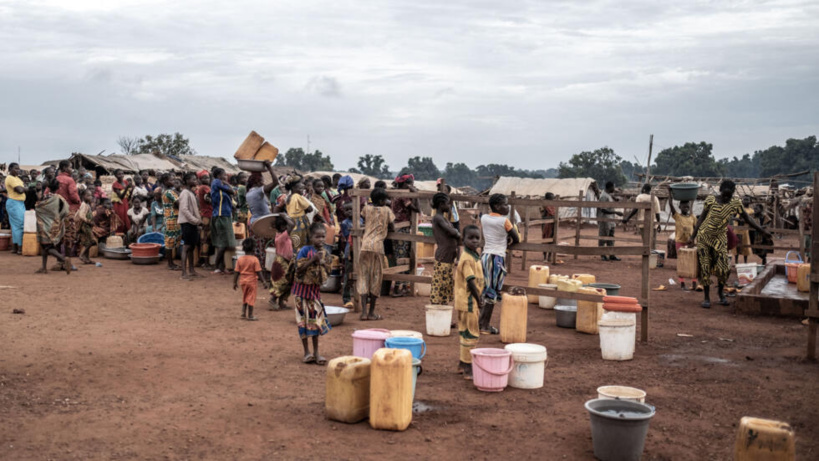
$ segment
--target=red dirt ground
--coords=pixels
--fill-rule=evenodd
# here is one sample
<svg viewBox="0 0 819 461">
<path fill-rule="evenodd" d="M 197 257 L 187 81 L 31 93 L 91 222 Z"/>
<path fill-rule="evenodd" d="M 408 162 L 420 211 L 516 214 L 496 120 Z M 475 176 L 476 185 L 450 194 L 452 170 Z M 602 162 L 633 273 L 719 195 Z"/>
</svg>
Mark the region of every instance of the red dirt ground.
<svg viewBox="0 0 819 461">
<path fill-rule="evenodd" d="M 369 459 L 389 457 L 393 459 L 593 459 L 589 420 L 583 405 L 600 385 L 619 384 L 643 388 L 657 411 L 647 438 L 644 460 L 731 459 L 736 428 L 741 416 L 750 415 L 787 421 L 795 428 L 799 459 L 819 459 L 819 364 L 803 362 L 808 329 L 796 320 L 734 315 L 729 307 L 699 308 L 700 293 L 654 292 L 649 344 L 638 344 L 633 362 L 602 361 L 597 337 L 555 327 L 554 312 L 530 306 L 528 341 L 547 346 L 549 357 L 544 388 L 532 391 L 510 389 L 498 394 L 481 393 L 455 373 L 458 353 L 457 337 L 427 337 L 428 351 L 415 399 L 432 408 L 416 415 L 409 429 L 402 433 L 375 431 L 365 422 L 349 426 L 324 419 L 324 367 L 301 364 L 301 348 L 291 312 L 268 312 L 260 295 L 259 322 L 239 321 L 241 293 L 231 291 L 231 277 L 211 275 L 197 282 L 184 282 L 161 266 L 133 266 L 129 262 L 102 260 L 104 267 L 83 266 L 73 274 L 34 275 L 40 259 L 16 257 L 0 252 L 0 344 L 0 459 Z M 424 298 L 383 299 L 379 306 L 387 320 L 362 323 L 352 316 L 320 341 L 327 358 L 350 354 L 353 330 L 371 327 L 424 330 Z M 594 273 L 599 281 L 623 284 L 622 295 L 639 295 L 640 268 L 637 256 L 618 263 L 602 263 L 588 256 L 553 269 L 552 273 Z M 674 260 L 652 272 L 653 287 L 665 282 L 674 275 Z M 525 274 L 516 258 L 510 282 L 525 284 Z M 483 337 L 480 346 L 503 347 L 497 336 Z M 325 304 L 338 305 L 340 296 L 328 294 Z M 13 308 L 25 308 L 25 315 L 12 315 Z"/>
</svg>

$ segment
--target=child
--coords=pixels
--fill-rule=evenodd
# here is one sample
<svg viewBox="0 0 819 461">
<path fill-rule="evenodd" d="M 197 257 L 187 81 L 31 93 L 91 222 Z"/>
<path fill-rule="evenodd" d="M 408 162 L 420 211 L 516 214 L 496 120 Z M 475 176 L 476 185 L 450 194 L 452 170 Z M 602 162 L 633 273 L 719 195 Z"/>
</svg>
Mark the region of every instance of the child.
<svg viewBox="0 0 819 461">
<path fill-rule="evenodd" d="M 380 294 L 383 274 L 384 252 L 384 241 L 388 232 L 392 230 L 395 217 L 391 209 L 386 206 L 388 197 L 386 191 L 380 188 L 374 188 L 370 194 L 373 206 L 367 206 L 360 212 L 365 222 L 365 228 L 358 260 L 359 268 L 357 290 L 361 300 L 362 309 L 361 320 L 381 320 L 382 316 L 375 314 L 376 302 Z M 369 313 L 366 307 L 369 295 Z"/>
<path fill-rule="evenodd" d="M 505 261 L 508 239 L 514 244 L 520 242 L 519 237 L 511 221 L 506 217 L 510 211 L 507 198 L 504 194 L 493 194 L 489 199 L 491 214 L 481 216 L 481 223 L 485 243 L 481 259 L 483 272 L 486 279 L 486 284 L 483 294 L 484 302 L 480 317 L 480 329 L 482 334 L 499 334 L 497 328 L 489 325 L 493 313 L 494 303 L 499 302 L 506 272 Z"/>
<path fill-rule="evenodd" d="M 143 200 L 139 197 L 133 197 L 132 201 L 133 207 L 128 212 L 128 216 L 131 221 L 131 228 L 129 229 L 127 234 L 130 242 L 136 242 L 141 235 L 145 233 L 147 220 L 150 214 L 149 210 L 145 207 L 143 207 Z"/>
<path fill-rule="evenodd" d="M 257 291 L 257 280 L 262 280 L 265 286 L 268 286 L 262 277 L 261 266 L 258 259 L 254 254 L 254 243 L 252 239 L 245 239 L 242 244 L 245 255 L 240 257 L 237 261 L 235 269 L 233 289 L 237 291 L 240 281 L 243 293 L 242 318 L 251 321 L 259 320 L 253 314 Z"/>
<path fill-rule="evenodd" d="M 482 294 L 484 287 L 484 278 L 480 256 L 477 252 L 481 241 L 481 232 L 477 226 L 471 225 L 464 228 L 464 254 L 460 259 L 454 276 L 454 292 L 455 308 L 458 313 L 458 328 L 460 339 L 460 356 L 458 369 L 468 381 L 472 379 L 472 365 L 471 350 L 477 346 L 480 334 L 479 323 L 479 312 L 483 311 Z"/>
<path fill-rule="evenodd" d="M 692 241 L 691 237 L 693 233 L 696 218 L 690 214 L 690 207 L 691 205 L 689 201 L 684 201 L 680 202 L 679 214 L 673 204 L 673 200 L 669 200 L 670 209 L 675 223 L 675 246 L 677 250 L 690 245 Z M 688 291 L 683 277 L 679 277 L 680 286 L 683 291 Z M 691 289 L 696 290 L 696 279 L 693 279 Z"/>
<path fill-rule="evenodd" d="M 318 340 L 320 335 L 324 335 L 330 331 L 331 327 L 326 317 L 324 306 L 321 301 L 320 290 L 321 285 L 327 280 L 329 272 L 329 255 L 324 250 L 324 243 L 326 236 L 326 230 L 323 223 L 318 222 L 312 224 L 309 229 L 310 245 L 305 245 L 299 252 L 296 258 L 296 270 L 295 279 L 292 290 L 296 304 L 295 311 L 299 334 L 303 344 L 304 352 L 303 363 L 315 363 L 319 365 L 325 365 L 327 360 L 319 354 Z M 308 345 L 308 337 L 312 338 L 313 350 L 311 355 Z"/>
<path fill-rule="evenodd" d="M 108 198 L 107 197 L 103 189 L 101 180 L 98 179 L 94 181 L 94 198 L 96 204 L 101 204 L 102 199 Z"/>
<path fill-rule="evenodd" d="M 353 271 L 353 263 L 352 242 L 351 235 L 353 227 L 352 214 L 352 203 L 348 202 L 343 205 L 341 213 L 336 216 L 343 218 L 340 228 L 341 237 L 339 240 L 339 246 L 342 247 L 341 252 L 342 258 L 344 262 L 344 273 L 342 285 L 342 300 L 345 308 L 351 308 L 355 310 L 357 308 L 351 300 L 351 284 L 350 276 Z M 359 216 L 360 223 L 364 224 Z"/>
<path fill-rule="evenodd" d="M 94 235 L 98 239 L 105 239 L 114 233 L 115 230 L 119 224 L 119 219 L 113 209 L 113 205 L 109 198 L 103 198 L 96 210 L 94 214 L 94 226 L 92 230 Z"/>
<path fill-rule="evenodd" d="M 181 231 L 181 239 L 183 243 L 181 256 L 182 272 L 181 278 L 184 280 L 190 280 L 194 277 L 199 277 L 194 268 L 194 249 L 198 247 L 200 242 L 200 237 L 199 228 L 202 224 L 201 216 L 195 191 L 199 183 L 195 173 L 191 172 L 187 172 L 183 177 L 183 187 L 178 201 L 179 207 L 179 216 L 178 220 Z"/>
<path fill-rule="evenodd" d="M 430 303 L 438 305 L 447 304 L 453 300 L 453 264 L 458 257 L 460 234 L 445 215 L 451 208 L 451 202 L 448 195 L 440 192 L 434 195 L 432 201 L 433 208 L 436 212 L 432 219 L 433 234 L 437 245 L 435 252 L 435 259 L 431 289 Z"/>
<path fill-rule="evenodd" d="M 82 202 L 79 209 L 75 214 L 75 223 L 77 227 L 77 237 L 79 245 L 78 255 L 83 264 L 95 264 L 89 257 L 88 253 L 91 248 L 97 245 L 97 241 L 93 233 L 93 214 L 92 207 L 94 198 L 92 189 L 86 189 L 82 196 Z"/>
<path fill-rule="evenodd" d="M 542 238 L 544 239 L 544 243 L 549 243 L 556 244 L 554 233 L 555 224 L 553 222 L 542 223 Z M 542 219 L 551 219 L 555 218 L 556 210 L 554 206 L 545 206 L 540 208 L 541 216 Z M 543 253 L 544 260 L 548 262 L 552 260 L 552 254 L 548 251 Z M 544 200 L 555 200 L 554 194 L 548 191 L 544 196 Z"/>
<path fill-rule="evenodd" d="M 317 214 L 323 219 L 325 223 L 332 226 L 334 222 L 332 218 L 332 214 L 331 204 L 326 199 L 324 195 L 325 189 L 325 182 L 321 179 L 315 179 L 313 182 L 313 192 L 311 200 L 316 209 Z"/>
<path fill-rule="evenodd" d="M 65 258 L 57 249 L 65 236 L 65 218 L 69 213 L 69 204 L 61 195 L 57 194 L 60 184 L 58 180 L 54 179 L 47 186 L 52 194 L 36 202 L 37 239 L 42 247 L 42 267 L 36 273 L 47 274 L 47 260 L 49 255 L 54 256 L 62 265 L 66 273 L 70 275 L 72 268 L 70 259 L 66 254 Z"/>
<path fill-rule="evenodd" d="M 269 291 L 270 295 L 269 302 L 271 305 L 270 310 L 282 310 L 286 308 L 286 301 L 290 294 L 292 281 L 289 276 L 290 268 L 293 255 L 293 244 L 290 234 L 296 223 L 287 215 L 283 214 L 276 218 L 275 224 L 277 232 L 274 242 L 276 255 L 271 268 L 271 285 Z"/>
</svg>

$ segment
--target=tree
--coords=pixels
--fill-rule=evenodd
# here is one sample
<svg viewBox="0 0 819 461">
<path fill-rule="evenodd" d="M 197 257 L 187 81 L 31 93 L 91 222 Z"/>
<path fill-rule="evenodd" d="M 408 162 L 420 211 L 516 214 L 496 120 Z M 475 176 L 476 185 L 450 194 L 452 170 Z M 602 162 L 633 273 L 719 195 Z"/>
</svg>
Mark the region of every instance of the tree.
<svg viewBox="0 0 819 461">
<path fill-rule="evenodd" d="M 146 154 L 151 154 L 172 157 L 177 157 L 180 155 L 196 155 L 196 151 L 190 147 L 189 140 L 177 132 L 172 135 L 166 134 L 161 134 L 155 137 L 147 135 L 143 138 L 136 140 L 129 138 L 120 137 L 118 142 L 125 155 Z"/>
<path fill-rule="evenodd" d="M 754 155 L 755 159 L 759 155 L 760 177 L 767 177 L 782 174 L 794 173 L 803 171 L 819 169 L 819 147 L 816 136 L 810 136 L 804 139 L 788 139 L 783 147 L 777 146 L 773 146 L 763 151 L 757 151 Z"/>
<path fill-rule="evenodd" d="M 284 166 L 307 172 L 318 171 L 330 171 L 335 168 L 329 156 L 325 156 L 319 149 L 312 153 L 305 153 L 302 148 L 290 148 L 282 155 L 280 154 L 276 159 L 276 166 Z"/>
<path fill-rule="evenodd" d="M 373 155 L 367 154 L 359 158 L 357 165 L 356 172 L 366 175 L 381 178 L 386 178 L 390 177 L 389 167 L 385 163 L 385 161 L 381 155 Z"/>
<path fill-rule="evenodd" d="M 473 186 L 480 190 L 485 190 L 491 187 L 495 177 L 505 176 L 531 178 L 541 178 L 544 176 L 537 172 L 526 170 L 519 170 L 507 165 L 495 164 L 490 164 L 486 165 L 480 165 L 476 168 L 477 176 L 478 176 L 476 184 Z"/>
<path fill-rule="evenodd" d="M 477 173 L 465 164 L 461 163 L 454 164 L 450 162 L 446 166 L 442 174 L 443 177 L 449 185 L 456 187 L 472 186 L 476 183 L 477 177 Z"/>
<path fill-rule="evenodd" d="M 731 159 L 725 158 L 718 161 L 723 172 L 726 177 L 735 178 L 754 178 L 759 177 L 760 167 L 760 155 L 756 154 L 752 157 L 751 155 L 746 153 L 740 159 L 735 156 Z"/>
<path fill-rule="evenodd" d="M 401 170 L 399 174 L 413 174 L 416 180 L 434 180 L 441 176 L 441 172 L 434 163 L 431 157 L 424 157 L 416 156 L 408 160 L 408 165 Z"/>
<path fill-rule="evenodd" d="M 688 142 L 681 146 L 676 146 L 660 151 L 656 158 L 656 162 L 650 171 L 654 175 L 686 176 L 703 177 L 722 177 L 722 168 L 713 157 L 712 150 L 712 144 L 703 142 L 693 143 Z"/>
<path fill-rule="evenodd" d="M 627 160 L 623 160 L 620 165 L 620 167 L 627 181 L 638 181 L 637 173 L 644 173 L 642 166 L 637 163 L 633 163 Z"/>
<path fill-rule="evenodd" d="M 626 183 L 626 178 L 622 171 L 621 164 L 624 160 L 617 155 L 611 148 L 605 147 L 592 151 L 586 151 L 573 155 L 568 163 L 561 162 L 559 166 L 559 178 L 591 177 L 601 185 L 609 181 L 613 182 L 617 186 L 621 186 Z"/>
</svg>

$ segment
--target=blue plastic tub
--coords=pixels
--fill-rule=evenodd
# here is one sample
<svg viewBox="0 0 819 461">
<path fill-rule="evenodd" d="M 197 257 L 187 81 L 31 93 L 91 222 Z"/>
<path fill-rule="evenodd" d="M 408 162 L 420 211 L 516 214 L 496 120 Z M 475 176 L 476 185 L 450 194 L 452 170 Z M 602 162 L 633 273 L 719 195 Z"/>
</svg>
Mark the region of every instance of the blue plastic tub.
<svg viewBox="0 0 819 461">
<path fill-rule="evenodd" d="M 164 247 L 165 243 L 165 238 L 163 233 L 159 232 L 154 232 L 150 233 L 146 233 L 138 238 L 138 243 L 153 243 L 158 244 Z"/>
<path fill-rule="evenodd" d="M 420 360 L 425 356 L 426 350 L 426 346 L 424 340 L 416 338 L 406 337 L 394 337 L 386 339 L 385 346 L 389 348 L 404 349 L 409 350 L 414 358 Z"/>
</svg>

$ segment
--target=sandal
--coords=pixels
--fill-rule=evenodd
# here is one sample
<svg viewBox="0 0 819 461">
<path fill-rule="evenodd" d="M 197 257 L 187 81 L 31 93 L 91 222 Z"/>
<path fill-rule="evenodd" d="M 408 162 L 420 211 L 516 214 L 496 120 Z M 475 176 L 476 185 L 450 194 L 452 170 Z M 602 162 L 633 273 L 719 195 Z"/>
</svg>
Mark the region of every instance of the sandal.
<svg viewBox="0 0 819 461">
<path fill-rule="evenodd" d="M 326 365 L 327 361 L 327 359 L 322 356 L 318 356 L 315 361 L 316 364 L 322 366 Z"/>
<path fill-rule="evenodd" d="M 365 320 L 372 321 L 376 321 L 381 320 L 384 318 L 380 315 L 378 314 L 374 314 L 371 316 L 367 316 L 367 319 Z"/>
<path fill-rule="evenodd" d="M 492 326 L 491 326 L 486 330 L 481 330 L 480 333 L 486 335 L 490 334 L 495 335 L 499 334 L 499 330 L 496 328 Z"/>
<path fill-rule="evenodd" d="M 316 360 L 315 356 L 312 354 L 307 354 L 303 359 L 303 363 L 307 364 L 314 363 Z"/>
</svg>

